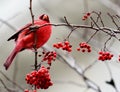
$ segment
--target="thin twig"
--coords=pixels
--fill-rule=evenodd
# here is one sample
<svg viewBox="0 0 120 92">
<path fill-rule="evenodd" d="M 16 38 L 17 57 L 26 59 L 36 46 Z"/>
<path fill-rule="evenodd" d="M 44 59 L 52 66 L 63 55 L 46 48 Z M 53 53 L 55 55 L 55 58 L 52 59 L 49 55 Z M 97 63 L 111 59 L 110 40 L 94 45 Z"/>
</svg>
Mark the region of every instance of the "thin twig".
<svg viewBox="0 0 120 92">
<path fill-rule="evenodd" d="M 86 71 L 95 65 L 98 61 L 96 59 L 93 63 L 92 61 L 92 64 L 91 64 L 84 69 L 83 71 L 84 75 Z"/>
<path fill-rule="evenodd" d="M 90 17 L 90 18 L 97 28 L 100 28 L 97 23 L 93 18 L 94 17 Z"/>
<path fill-rule="evenodd" d="M 103 21 L 101 17 L 102 12 L 101 14 L 101 12 L 97 12 L 94 11 L 91 13 L 95 13 L 97 15 L 96 24 L 99 20 L 99 18 L 103 28 L 105 26 Z"/>
<path fill-rule="evenodd" d="M 67 39 L 69 39 L 71 35 L 73 32 L 74 31 L 78 28 L 76 27 L 77 28 L 72 28 L 70 32 L 66 38 Z"/>
<path fill-rule="evenodd" d="M 73 32 L 73 31 L 77 29 L 78 28 L 75 28 L 70 24 L 65 16 L 64 17 L 65 22 L 71 30 L 69 34 L 68 35 L 65 40 L 70 38 L 70 36 Z"/>
<path fill-rule="evenodd" d="M 93 35 L 88 39 L 87 43 L 89 43 L 92 38 L 96 35 L 98 31 L 95 31 Z"/>
<path fill-rule="evenodd" d="M 114 81 L 113 77 L 112 72 L 108 63 L 106 61 L 105 64 L 107 68 L 110 75 L 112 81 L 113 80 Z M 114 86 L 114 87 L 116 91 L 117 92 L 119 92 L 116 86 L 117 85 L 111 85 Z"/>
<path fill-rule="evenodd" d="M 7 87 L 7 86 L 3 81 L 1 78 L 0 81 L 1 83 L 8 92 L 17 92 L 14 88 L 14 90 Z"/>
<path fill-rule="evenodd" d="M 109 13 L 108 12 L 108 16 L 111 16 L 109 17 L 113 20 L 112 21 L 115 25 L 120 32 L 120 27 L 118 25 L 115 21 L 113 16 Z"/>
<path fill-rule="evenodd" d="M 112 35 L 112 37 L 117 38 L 115 39 L 120 40 L 116 37 L 115 33 L 116 34 L 119 34 L 120 32 L 119 31 L 111 28 L 104 27 L 100 27 L 96 24 L 98 27 L 93 27 L 86 25 L 82 25 L 70 24 L 72 27 L 73 25 L 73 28 L 79 29 L 80 28 L 84 28 L 82 29 L 86 28 L 98 31 L 101 31 L 107 34 L 108 35 Z M 44 24 L 38 27 L 39 28 L 46 26 L 47 26 L 51 25 L 56 27 L 63 26 L 68 26 L 66 27 L 70 26 L 67 24 L 65 23 L 53 24 L 47 23 L 49 24 Z M 115 34 L 113 36 L 113 34 L 114 32 Z M 93 21 L 95 22 L 94 19 Z M 93 18 L 92 17 L 92 19 L 93 19 Z M 112 32 L 113 32 L 113 33 L 112 33 Z"/>
<path fill-rule="evenodd" d="M 2 19 L 0 19 L 0 21 L 6 25 L 14 31 L 16 31 L 16 28 L 12 25 L 6 21 Z"/>
<path fill-rule="evenodd" d="M 113 15 L 114 19 L 115 17 L 120 24 L 120 18 L 118 17 L 116 16 L 118 15 Z"/>
<path fill-rule="evenodd" d="M 67 23 L 69 27 L 73 28 L 73 27 L 68 21 L 66 17 L 64 15 L 64 19 L 66 23 L 66 25 Z"/>
<path fill-rule="evenodd" d="M 34 25 L 34 17 L 32 9 L 32 0 L 30 0 L 30 7 L 29 7 L 32 20 L 32 25 Z"/>
<path fill-rule="evenodd" d="M 107 43 L 111 40 L 112 36 L 111 36 L 105 41 L 104 45 L 104 49 L 102 50 L 106 51 L 107 45 Z"/>
<path fill-rule="evenodd" d="M 84 8 L 83 12 L 86 13 L 90 12 L 89 11 L 89 5 L 88 0 L 83 0 L 83 7 L 84 5 L 83 9 Z M 86 28 L 85 28 L 83 32 L 82 38 L 83 37 L 85 40 L 87 38 L 88 32 L 85 32 L 89 30 Z M 84 25 L 89 25 L 89 20 L 85 20 L 87 21 L 84 21 Z"/>
<path fill-rule="evenodd" d="M 58 80 L 54 80 L 55 85 L 56 83 L 63 84 L 70 84 L 80 87 L 86 88 L 86 86 L 82 84 L 77 83 L 73 81 L 69 81 L 71 80 L 67 81 L 66 80 L 64 81 Z"/>
<path fill-rule="evenodd" d="M 1 71 L 0 72 L 8 81 L 9 81 L 13 84 L 17 86 L 17 87 L 23 91 L 24 91 L 24 88 L 23 88 L 18 84 L 9 78 Z"/>
<path fill-rule="evenodd" d="M 35 64 L 34 65 L 36 71 L 37 69 L 37 52 L 38 54 L 37 49 L 37 45 L 36 47 L 37 41 L 37 34 L 36 33 L 37 29 L 32 28 L 31 32 L 32 30 L 34 33 L 34 45 L 33 46 L 35 54 Z M 34 27 L 34 15 L 32 9 L 32 0 L 30 0 L 30 7 L 29 7 L 32 20 L 32 24 Z"/>
<path fill-rule="evenodd" d="M 34 47 L 35 55 L 35 64 L 34 65 L 36 71 L 38 67 L 37 60 L 37 54 L 38 54 L 36 46 Z"/>
<path fill-rule="evenodd" d="M 17 78 L 18 72 L 18 61 L 17 63 L 18 58 L 16 58 L 16 63 L 15 61 L 14 66 L 13 76 L 13 80 L 15 83 Z M 14 88 L 17 86 L 13 85 L 13 89 Z"/>
</svg>

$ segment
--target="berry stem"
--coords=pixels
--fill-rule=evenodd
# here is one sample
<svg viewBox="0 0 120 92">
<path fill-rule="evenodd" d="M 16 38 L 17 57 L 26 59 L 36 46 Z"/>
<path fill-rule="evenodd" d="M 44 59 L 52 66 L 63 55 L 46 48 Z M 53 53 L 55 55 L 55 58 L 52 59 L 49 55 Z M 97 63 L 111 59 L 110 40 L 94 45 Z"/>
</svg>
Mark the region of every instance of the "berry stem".
<svg viewBox="0 0 120 92">
<path fill-rule="evenodd" d="M 36 48 L 34 48 L 35 52 L 35 64 L 34 65 L 36 71 L 37 69 L 37 55 L 38 53 Z"/>
<path fill-rule="evenodd" d="M 97 34 L 98 31 L 96 30 L 92 36 L 90 37 L 86 43 L 89 43 L 93 37 Z"/>
</svg>

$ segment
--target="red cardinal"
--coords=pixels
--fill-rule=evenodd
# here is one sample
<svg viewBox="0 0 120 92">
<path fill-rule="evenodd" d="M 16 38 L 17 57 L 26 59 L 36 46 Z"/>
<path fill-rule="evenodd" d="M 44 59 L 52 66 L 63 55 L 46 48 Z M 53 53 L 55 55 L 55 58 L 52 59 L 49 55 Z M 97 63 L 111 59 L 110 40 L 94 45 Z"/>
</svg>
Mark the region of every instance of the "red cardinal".
<svg viewBox="0 0 120 92">
<path fill-rule="evenodd" d="M 24 50 L 27 49 L 33 49 L 33 48 L 35 44 L 36 43 L 36 48 L 40 48 L 42 46 L 47 42 L 50 37 L 51 33 L 51 25 L 44 26 L 40 28 L 37 29 L 36 27 L 35 31 L 33 27 L 33 31 L 31 30 L 30 29 L 31 25 L 32 27 L 32 23 L 30 23 L 28 24 L 18 31 L 8 39 L 8 41 L 12 39 L 15 39 L 16 45 L 15 47 L 7 59 L 4 64 L 6 70 L 7 70 L 15 57 L 19 52 Z M 40 16 L 39 19 L 34 21 L 34 26 L 37 26 L 35 27 L 50 23 L 49 18 L 47 15 L 44 14 Z M 36 35 L 35 37 L 35 33 L 36 31 Z M 36 39 L 36 42 L 35 41 Z"/>
</svg>

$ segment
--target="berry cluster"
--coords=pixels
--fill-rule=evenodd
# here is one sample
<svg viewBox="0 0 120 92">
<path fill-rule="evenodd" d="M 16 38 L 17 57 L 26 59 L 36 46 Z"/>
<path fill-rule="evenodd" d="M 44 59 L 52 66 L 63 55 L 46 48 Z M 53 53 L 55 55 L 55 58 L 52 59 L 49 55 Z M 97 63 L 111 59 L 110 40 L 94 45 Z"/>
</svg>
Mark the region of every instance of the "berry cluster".
<svg viewBox="0 0 120 92">
<path fill-rule="evenodd" d="M 85 51 L 90 52 L 91 52 L 91 47 L 88 43 L 84 42 L 82 42 L 79 44 L 79 48 L 78 46 L 77 51 L 87 52 Z"/>
<path fill-rule="evenodd" d="M 55 60 L 57 55 L 55 51 L 47 51 L 49 52 L 45 52 L 43 58 L 42 62 L 43 61 L 47 61 L 48 65 L 51 65 L 52 61 L 54 61 Z"/>
<path fill-rule="evenodd" d="M 31 90 L 25 89 L 24 92 L 37 92 L 37 90 Z"/>
<path fill-rule="evenodd" d="M 92 14 L 88 12 L 89 13 L 87 13 L 83 16 L 82 20 L 84 20 L 88 19 L 88 17 Z"/>
<path fill-rule="evenodd" d="M 109 52 L 101 51 L 99 52 L 99 56 L 98 60 L 104 61 L 107 60 L 111 60 L 113 56 L 114 55 Z"/>
<path fill-rule="evenodd" d="M 54 47 L 58 49 L 62 48 L 62 50 L 64 50 L 68 52 L 71 52 L 72 51 L 72 47 L 69 42 L 70 41 L 63 41 L 65 42 L 60 42 L 53 44 L 53 48 Z"/>
<path fill-rule="evenodd" d="M 47 69 L 43 66 L 37 71 L 35 70 L 33 71 L 29 74 L 27 74 L 25 79 L 27 83 L 28 84 L 29 84 L 36 87 L 38 89 L 47 89 L 50 85 L 51 87 L 53 83 L 51 82 L 50 75 L 48 69 Z"/>
</svg>

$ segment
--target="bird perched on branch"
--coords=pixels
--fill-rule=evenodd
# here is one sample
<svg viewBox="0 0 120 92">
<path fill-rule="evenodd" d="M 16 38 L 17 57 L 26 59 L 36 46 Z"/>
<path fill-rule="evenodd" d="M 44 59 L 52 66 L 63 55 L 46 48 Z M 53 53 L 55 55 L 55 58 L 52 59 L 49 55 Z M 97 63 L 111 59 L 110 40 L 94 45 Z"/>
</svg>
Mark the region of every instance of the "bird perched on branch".
<svg viewBox="0 0 120 92">
<path fill-rule="evenodd" d="M 5 69 L 7 70 L 11 64 L 16 55 L 20 52 L 26 49 L 32 49 L 36 48 L 37 49 L 44 45 L 48 40 L 50 37 L 52 29 L 51 25 L 42 26 L 43 25 L 50 23 L 48 15 L 43 14 L 43 15 L 40 16 L 39 19 L 34 21 L 34 26 L 32 23 L 28 23 L 28 24 L 19 30 L 13 35 L 8 39 L 8 41 L 14 39 L 16 44 L 15 43 L 15 47 L 11 53 L 6 60 L 4 64 Z M 41 25 L 42 27 L 40 27 Z"/>
</svg>

